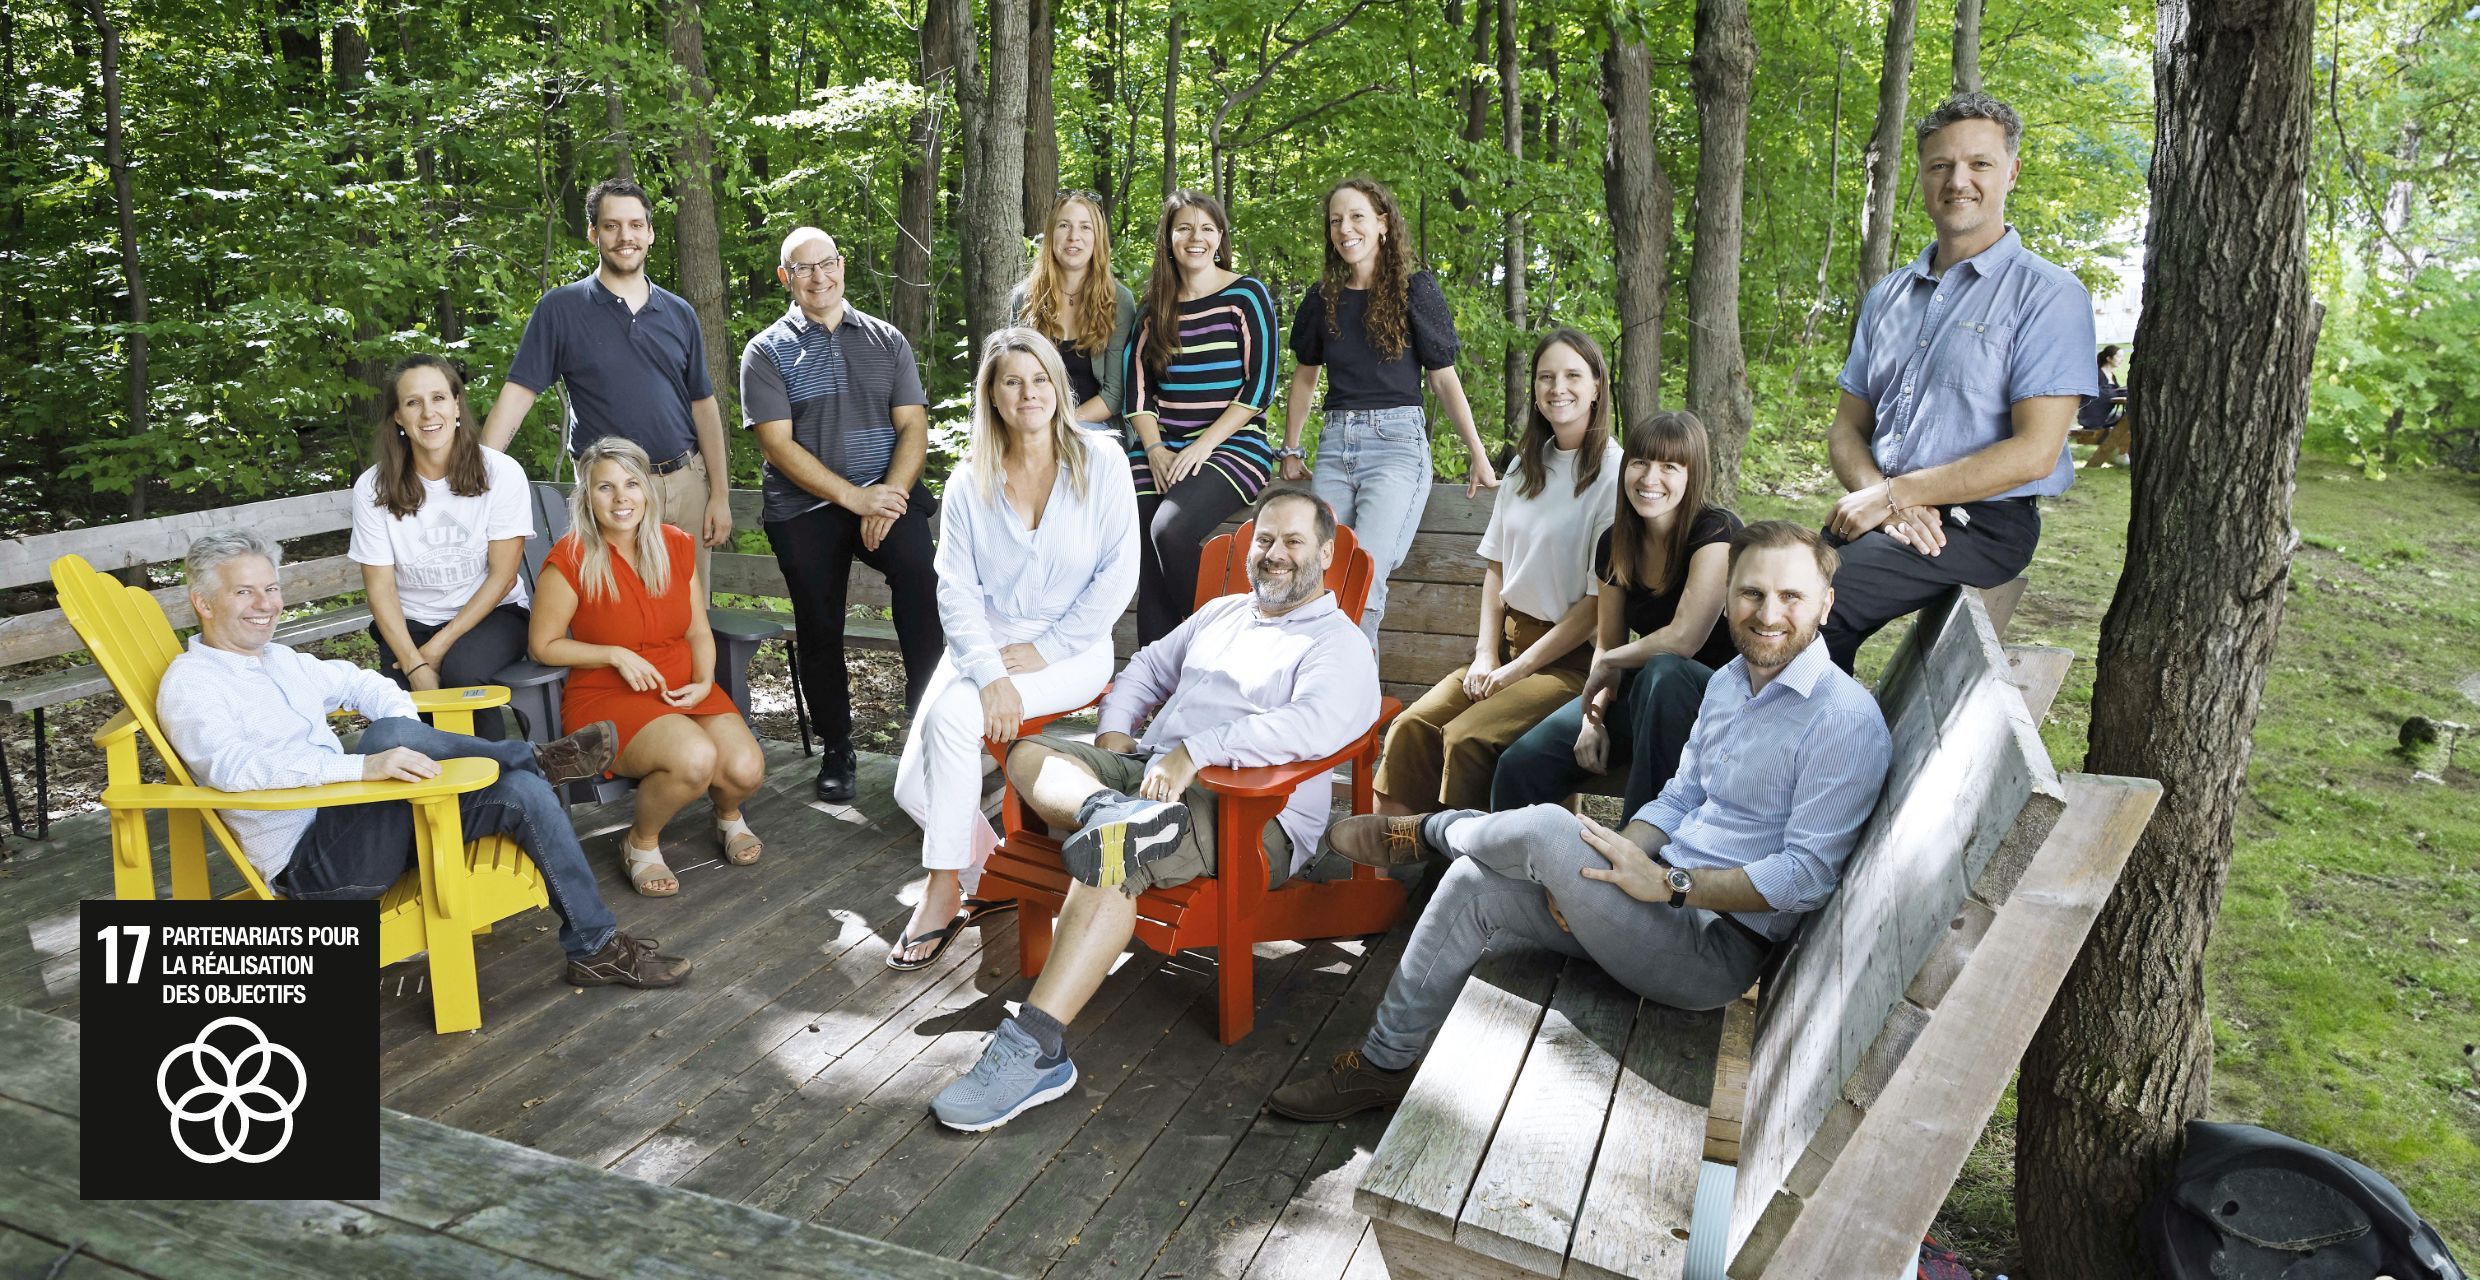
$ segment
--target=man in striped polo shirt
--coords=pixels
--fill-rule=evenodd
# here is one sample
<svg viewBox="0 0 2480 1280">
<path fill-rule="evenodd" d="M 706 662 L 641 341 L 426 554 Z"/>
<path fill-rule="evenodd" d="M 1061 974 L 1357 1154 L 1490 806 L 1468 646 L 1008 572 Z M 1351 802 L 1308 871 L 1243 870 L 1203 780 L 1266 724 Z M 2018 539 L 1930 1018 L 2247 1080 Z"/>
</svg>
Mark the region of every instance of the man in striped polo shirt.
<svg viewBox="0 0 2480 1280">
<path fill-rule="evenodd" d="M 747 343 L 740 373 L 745 424 L 756 432 L 766 460 L 762 521 L 794 605 L 803 694 L 821 730 L 824 748 L 815 788 L 818 799 L 837 804 L 853 800 L 856 773 L 844 638 L 849 569 L 855 557 L 881 572 L 889 582 L 895 626 L 905 664 L 907 710 L 916 706 L 944 646 L 938 613 L 930 525 L 934 501 L 920 482 L 927 449 L 926 398 L 912 348 L 900 330 L 849 305 L 844 294 L 844 260 L 831 236 L 813 226 L 794 229 L 783 242 L 777 275 L 793 299 L 786 314 Z"/>
</svg>

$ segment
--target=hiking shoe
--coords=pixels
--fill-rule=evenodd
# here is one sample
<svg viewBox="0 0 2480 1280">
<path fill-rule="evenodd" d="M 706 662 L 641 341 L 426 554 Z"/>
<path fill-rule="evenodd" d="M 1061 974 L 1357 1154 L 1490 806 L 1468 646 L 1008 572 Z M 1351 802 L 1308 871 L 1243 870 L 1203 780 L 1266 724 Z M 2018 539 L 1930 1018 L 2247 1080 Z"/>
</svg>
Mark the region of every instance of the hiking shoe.
<svg viewBox="0 0 2480 1280">
<path fill-rule="evenodd" d="M 1390 816 L 1374 815 L 1353 815 L 1334 822 L 1328 829 L 1329 843 L 1334 852 L 1355 863 L 1383 869 L 1419 862 L 1431 851 L 1420 836 L 1426 815 Z"/>
<path fill-rule="evenodd" d="M 553 741 L 536 745 L 534 751 L 536 761 L 553 787 L 599 778 L 614 765 L 617 747 L 616 724 L 609 720 L 600 720 Z"/>
<path fill-rule="evenodd" d="M 930 1104 L 936 1118 L 947 1127 L 967 1132 L 981 1132 L 1003 1125 L 1030 1108 L 1061 1097 L 1075 1087 L 1079 1076 L 1073 1061 L 1064 1054 L 1045 1062 L 1035 1039 L 1012 1018 L 1000 1024 L 975 1067 L 941 1091 Z"/>
<path fill-rule="evenodd" d="M 1327 1071 L 1295 1082 L 1273 1092 L 1267 1106 L 1279 1115 L 1305 1122 L 1325 1122 L 1339 1120 L 1370 1109 L 1395 1106 L 1406 1095 L 1416 1073 L 1413 1068 L 1387 1072 L 1368 1063 L 1356 1048 L 1338 1055 Z"/>
<path fill-rule="evenodd" d="M 568 961 L 564 980 L 575 986 L 621 985 L 637 988 L 673 987 L 683 981 L 693 969 L 693 961 L 659 953 L 656 938 L 634 938 L 624 931 L 617 931 L 601 950 L 586 959 Z"/>
<path fill-rule="evenodd" d="M 815 795 L 819 801 L 834 804 L 848 804 L 854 799 L 857 786 L 857 766 L 855 753 L 849 745 L 824 747 L 821 753 L 821 762 L 814 786 Z"/>
<path fill-rule="evenodd" d="M 1062 846 L 1063 861 L 1071 875 L 1089 885 L 1108 888 L 1125 884 L 1131 872 L 1176 850 L 1189 829 L 1189 809 L 1184 803 L 1124 798 L 1114 802 L 1088 803 L 1080 808 L 1081 825 Z"/>
</svg>

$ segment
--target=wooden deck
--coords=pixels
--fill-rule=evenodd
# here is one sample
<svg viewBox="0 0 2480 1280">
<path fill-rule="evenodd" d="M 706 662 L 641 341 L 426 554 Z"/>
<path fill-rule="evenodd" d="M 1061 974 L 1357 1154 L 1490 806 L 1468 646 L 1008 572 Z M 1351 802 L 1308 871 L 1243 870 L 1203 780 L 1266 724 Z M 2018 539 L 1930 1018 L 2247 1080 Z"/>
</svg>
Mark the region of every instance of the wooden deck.
<svg viewBox="0 0 2480 1280">
<path fill-rule="evenodd" d="M 1379 941 L 1257 947 L 1258 1029 L 1228 1050 L 1213 1036 L 1213 955 L 1131 953 L 1076 1022 L 1069 1042 L 1084 1075 L 1076 1093 L 985 1136 L 956 1135 L 928 1119 L 927 1100 L 977 1057 L 984 1037 L 1030 985 L 1016 976 L 1013 916 L 960 940 L 936 967 L 901 975 L 882 966 L 919 876 L 917 831 L 889 800 L 892 760 L 865 756 L 858 808 L 809 803 L 811 768 L 794 749 L 774 744 L 771 782 L 748 810 L 769 851 L 754 868 L 674 853 L 684 892 L 668 901 L 638 898 L 620 877 L 615 846 L 623 811 L 580 809 L 574 816 L 623 924 L 699 961 L 690 984 L 670 992 L 579 991 L 560 982 L 550 914 L 520 916 L 478 943 L 485 1025 L 473 1034 L 434 1036 L 420 960 L 380 973 L 383 1104 L 395 1110 L 614 1172 L 1024 1276 L 1371 1278 L 1386 1274 L 1350 1193 L 1387 1117 L 1308 1127 L 1261 1113 L 1267 1093 L 1358 1041 L 1391 972 L 1404 930 Z M 0 871 L 0 1004 L 76 1018 L 75 903 L 111 893 L 101 813 L 58 822 L 48 843 L 20 843 Z M 681 851 L 712 847 L 701 803 L 668 833 Z M 0 1233 L 0 1255 L 13 1268 L 40 1250 Z M 391 1160 L 406 1151 L 391 1121 Z"/>
</svg>

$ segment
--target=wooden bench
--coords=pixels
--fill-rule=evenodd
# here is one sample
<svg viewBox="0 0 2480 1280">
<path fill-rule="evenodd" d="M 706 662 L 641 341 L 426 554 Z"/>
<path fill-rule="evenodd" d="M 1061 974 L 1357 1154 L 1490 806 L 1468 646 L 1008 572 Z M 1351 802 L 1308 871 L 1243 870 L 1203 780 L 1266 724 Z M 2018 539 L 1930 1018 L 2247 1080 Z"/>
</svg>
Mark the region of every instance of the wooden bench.
<svg viewBox="0 0 2480 1280">
<path fill-rule="evenodd" d="M 1980 592 L 1965 591 L 1918 617 L 1877 687 L 1895 742 L 1882 798 L 1829 904 L 1807 917 L 1764 977 L 1750 1035 L 1736 1173 L 1702 1162 L 1724 1054 L 1726 1012 L 1687 1013 L 1640 1000 L 1591 965 L 1538 952 L 1493 956 L 1468 984 L 1427 1058 L 1425 1065 L 1366 1169 L 1357 1191 L 1394 1277 L 1714 1276 L 1786 1278 L 1906 1276 L 1917 1247 L 2102 905 L 2160 792 L 2153 781 L 2055 773 L 2036 729 L 2065 671 L 2063 650 L 2003 650 Z"/>
</svg>

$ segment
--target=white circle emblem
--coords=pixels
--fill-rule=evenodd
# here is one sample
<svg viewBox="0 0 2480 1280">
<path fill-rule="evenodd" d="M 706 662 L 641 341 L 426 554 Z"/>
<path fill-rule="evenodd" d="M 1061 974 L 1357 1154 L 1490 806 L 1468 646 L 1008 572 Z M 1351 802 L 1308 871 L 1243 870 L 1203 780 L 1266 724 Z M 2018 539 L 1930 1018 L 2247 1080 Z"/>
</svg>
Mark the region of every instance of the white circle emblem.
<svg viewBox="0 0 2480 1280">
<path fill-rule="evenodd" d="M 232 1160 L 256 1164 L 272 1159 L 287 1147 L 293 1132 L 293 1116 L 306 1095 L 307 1075 L 298 1057 L 286 1047 L 271 1042 L 257 1025 L 245 1018 L 225 1016 L 207 1024 L 194 1040 L 176 1047 L 160 1063 L 157 1078 L 158 1098 L 170 1113 L 170 1132 L 175 1145 L 194 1162 L 210 1164 Z M 252 1041 L 230 1056 L 211 1042 L 217 1031 L 236 1027 Z M 272 1144 L 259 1151 L 251 1140 L 256 1123 L 278 1123 L 281 1127 Z M 266 1082 L 278 1058 L 290 1066 L 289 1095 Z M 205 1126 L 213 1140 L 211 1150 L 200 1151 L 183 1131 L 185 1126 Z M 175 1066 L 181 1068 L 182 1091 L 175 1095 Z"/>
</svg>

